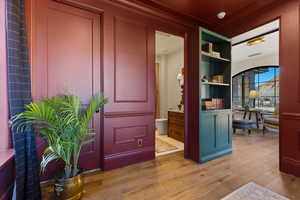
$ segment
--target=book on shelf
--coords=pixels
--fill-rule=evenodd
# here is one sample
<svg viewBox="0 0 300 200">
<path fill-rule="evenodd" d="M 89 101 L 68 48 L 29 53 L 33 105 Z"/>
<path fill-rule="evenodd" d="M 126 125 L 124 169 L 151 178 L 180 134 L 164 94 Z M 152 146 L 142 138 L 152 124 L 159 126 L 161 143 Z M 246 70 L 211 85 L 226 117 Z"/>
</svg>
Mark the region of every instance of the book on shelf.
<svg viewBox="0 0 300 200">
<path fill-rule="evenodd" d="M 203 106 L 204 110 L 217 110 L 224 109 L 225 107 L 224 98 L 207 98 L 209 99 L 204 99 L 203 102 Z"/>
</svg>

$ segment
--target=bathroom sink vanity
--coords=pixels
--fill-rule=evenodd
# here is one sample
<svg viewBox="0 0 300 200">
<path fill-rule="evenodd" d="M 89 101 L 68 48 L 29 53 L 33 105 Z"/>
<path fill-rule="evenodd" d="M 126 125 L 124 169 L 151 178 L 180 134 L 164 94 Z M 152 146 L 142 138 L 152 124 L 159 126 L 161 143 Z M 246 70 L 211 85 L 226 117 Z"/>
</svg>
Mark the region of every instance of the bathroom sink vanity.
<svg viewBox="0 0 300 200">
<path fill-rule="evenodd" d="M 168 111 L 168 136 L 179 141 L 184 142 L 184 112 L 182 111 Z"/>
</svg>

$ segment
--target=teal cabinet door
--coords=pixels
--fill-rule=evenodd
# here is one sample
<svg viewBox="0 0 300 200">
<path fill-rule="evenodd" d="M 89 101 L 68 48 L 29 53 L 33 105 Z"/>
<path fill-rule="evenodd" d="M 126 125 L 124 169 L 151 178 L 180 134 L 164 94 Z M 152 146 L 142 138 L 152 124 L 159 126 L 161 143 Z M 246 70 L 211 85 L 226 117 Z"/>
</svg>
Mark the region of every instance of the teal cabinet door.
<svg viewBox="0 0 300 200">
<path fill-rule="evenodd" d="M 219 157 L 228 154 L 232 152 L 232 117 L 231 110 L 227 110 L 223 111 L 209 111 L 203 112 L 200 116 L 200 138 L 199 136 L 200 144 L 200 162 L 205 162 Z"/>
<path fill-rule="evenodd" d="M 202 116 L 202 120 L 200 120 L 200 132 L 202 133 L 200 136 L 200 144 L 201 152 L 202 156 L 207 156 L 215 152 L 216 148 L 216 128 L 215 123 L 216 119 L 216 115 L 212 114 L 203 114 Z"/>
<path fill-rule="evenodd" d="M 231 125 L 231 114 L 229 113 L 222 113 L 217 115 L 216 124 L 216 147 L 217 149 L 222 150 L 226 148 L 231 147 L 232 138 L 231 134 L 232 130 Z"/>
</svg>

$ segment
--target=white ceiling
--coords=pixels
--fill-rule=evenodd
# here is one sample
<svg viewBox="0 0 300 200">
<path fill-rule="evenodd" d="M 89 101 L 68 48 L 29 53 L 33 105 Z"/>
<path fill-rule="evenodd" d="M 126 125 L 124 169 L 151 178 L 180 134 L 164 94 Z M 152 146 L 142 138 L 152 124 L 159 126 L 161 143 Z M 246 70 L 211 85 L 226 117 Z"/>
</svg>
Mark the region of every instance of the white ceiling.
<svg viewBox="0 0 300 200">
<path fill-rule="evenodd" d="M 232 62 L 238 62 L 246 60 L 255 59 L 266 56 L 271 55 L 279 55 L 279 31 L 277 31 L 264 36 L 265 42 L 257 44 L 258 45 L 248 46 L 246 42 L 236 45 L 232 47 Z M 155 45 L 156 49 L 156 55 L 164 55 L 169 54 L 178 50 L 184 47 L 184 39 L 181 37 L 169 34 L 162 32 L 156 31 Z M 257 36 L 275 29 L 279 29 L 279 21 L 277 20 L 272 22 L 232 38 L 232 44 Z M 257 55 L 252 57 L 248 55 Z"/>
<path fill-rule="evenodd" d="M 257 44 L 252 46 L 248 46 L 246 42 L 236 45 L 232 47 L 232 61 L 234 62 L 238 62 L 246 60 L 255 59 L 259 59 L 259 57 L 262 57 L 272 55 L 279 55 L 279 31 L 277 31 L 264 36 L 263 37 L 265 41 L 265 42 Z"/>
<path fill-rule="evenodd" d="M 162 32 L 156 31 L 155 45 L 156 49 L 156 55 L 165 55 L 176 51 L 184 48 L 184 39 L 181 37 L 169 34 Z"/>
<path fill-rule="evenodd" d="M 276 21 L 273 21 L 264 25 L 258 27 L 249 31 L 236 36 L 232 38 L 232 44 L 235 44 L 239 42 L 244 41 L 257 36 L 268 32 L 279 28 L 279 20 L 274 20 Z"/>
</svg>

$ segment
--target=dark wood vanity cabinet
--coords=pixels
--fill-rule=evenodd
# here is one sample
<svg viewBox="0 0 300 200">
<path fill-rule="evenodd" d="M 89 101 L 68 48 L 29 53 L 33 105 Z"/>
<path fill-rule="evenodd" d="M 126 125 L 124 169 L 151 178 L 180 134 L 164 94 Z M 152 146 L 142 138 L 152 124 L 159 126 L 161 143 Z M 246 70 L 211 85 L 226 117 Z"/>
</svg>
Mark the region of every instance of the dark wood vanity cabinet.
<svg viewBox="0 0 300 200">
<path fill-rule="evenodd" d="M 169 111 L 168 114 L 168 136 L 179 141 L 184 142 L 184 113 L 179 111 Z"/>
</svg>

